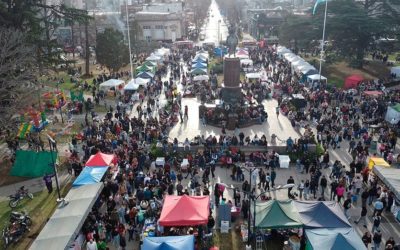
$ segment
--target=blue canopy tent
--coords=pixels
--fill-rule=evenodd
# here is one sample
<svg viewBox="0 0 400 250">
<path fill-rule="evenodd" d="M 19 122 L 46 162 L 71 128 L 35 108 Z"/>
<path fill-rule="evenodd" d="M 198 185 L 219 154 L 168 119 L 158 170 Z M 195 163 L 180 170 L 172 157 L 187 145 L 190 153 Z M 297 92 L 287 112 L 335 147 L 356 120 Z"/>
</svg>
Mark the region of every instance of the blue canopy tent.
<svg viewBox="0 0 400 250">
<path fill-rule="evenodd" d="M 193 75 L 202 75 L 207 74 L 207 69 L 205 68 L 196 68 L 192 69 L 190 73 Z"/>
<path fill-rule="evenodd" d="M 194 64 L 192 64 L 192 68 L 207 68 L 207 64 L 206 63 L 198 62 Z"/>
<path fill-rule="evenodd" d="M 339 204 L 333 201 L 294 201 L 293 203 L 297 210 L 300 216 L 305 228 L 344 228 L 351 227 L 351 225 L 341 209 Z"/>
<path fill-rule="evenodd" d="M 206 59 L 202 58 L 203 57 L 199 57 L 197 58 L 192 60 L 192 64 L 195 64 L 199 62 L 204 63 L 206 63 Z"/>
<path fill-rule="evenodd" d="M 99 183 L 108 169 L 108 167 L 85 167 L 80 174 L 73 183 L 73 187 L 81 186 L 91 184 Z"/>
<path fill-rule="evenodd" d="M 188 250 L 193 250 L 194 248 L 194 237 L 193 235 L 189 235 L 187 236 L 180 236 L 158 237 L 146 237 L 143 242 L 142 248 L 140 249 L 145 250 L 179 250 L 183 249 Z"/>
<path fill-rule="evenodd" d="M 226 47 L 220 48 L 222 47 L 218 47 L 214 49 L 214 54 L 219 57 L 223 57 L 226 53 L 227 55 L 228 49 Z"/>
<path fill-rule="evenodd" d="M 155 75 L 150 72 L 141 72 L 139 73 L 138 73 L 136 77 L 139 78 L 148 79 L 152 79 L 154 76 Z"/>
<path fill-rule="evenodd" d="M 306 250 L 317 250 L 321 249 L 328 250 L 335 250 L 339 249 L 348 250 L 365 250 L 367 249 L 361 239 L 357 233 L 353 228 L 331 228 L 329 229 L 306 229 L 305 232 L 306 238 L 307 236 Z"/>
</svg>

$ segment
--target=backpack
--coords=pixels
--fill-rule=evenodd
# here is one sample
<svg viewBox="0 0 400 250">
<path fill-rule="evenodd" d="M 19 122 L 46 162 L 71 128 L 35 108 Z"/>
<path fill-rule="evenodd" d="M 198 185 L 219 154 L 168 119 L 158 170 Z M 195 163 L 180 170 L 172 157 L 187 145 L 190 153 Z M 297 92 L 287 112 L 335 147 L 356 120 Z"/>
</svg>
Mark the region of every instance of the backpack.
<svg viewBox="0 0 400 250">
<path fill-rule="evenodd" d="M 343 204 L 345 209 L 350 209 L 351 207 L 351 201 L 349 200 L 347 200 L 343 203 L 345 204 Z"/>
</svg>

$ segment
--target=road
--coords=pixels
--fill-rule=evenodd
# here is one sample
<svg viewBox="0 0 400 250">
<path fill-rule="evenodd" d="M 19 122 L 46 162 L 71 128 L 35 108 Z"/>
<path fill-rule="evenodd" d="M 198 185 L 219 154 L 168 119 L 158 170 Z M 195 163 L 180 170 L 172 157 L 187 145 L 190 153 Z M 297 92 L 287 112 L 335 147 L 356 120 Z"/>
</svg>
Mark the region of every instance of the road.
<svg viewBox="0 0 400 250">
<path fill-rule="evenodd" d="M 204 41 L 199 41 L 199 45 L 200 45 L 204 42 L 213 42 L 217 47 L 220 43 L 220 41 L 225 41 L 227 36 L 228 36 L 228 25 L 225 21 L 215 0 L 212 0 L 208 11 L 209 15 L 209 18 L 205 20 L 203 27 L 201 27 L 201 31 L 200 34 L 204 34 L 205 36 Z"/>
</svg>

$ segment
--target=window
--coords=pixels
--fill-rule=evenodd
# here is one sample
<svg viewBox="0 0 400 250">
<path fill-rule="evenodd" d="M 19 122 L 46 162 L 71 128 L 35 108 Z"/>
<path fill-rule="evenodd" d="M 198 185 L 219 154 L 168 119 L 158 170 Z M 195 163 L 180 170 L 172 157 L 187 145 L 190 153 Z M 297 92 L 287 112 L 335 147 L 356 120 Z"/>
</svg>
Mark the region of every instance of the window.
<svg viewBox="0 0 400 250">
<path fill-rule="evenodd" d="M 147 25 L 145 25 L 144 24 L 143 29 L 151 29 L 151 26 Z"/>
<path fill-rule="evenodd" d="M 162 29 L 160 30 L 164 29 L 164 26 L 163 25 L 155 25 L 155 29 Z"/>
</svg>

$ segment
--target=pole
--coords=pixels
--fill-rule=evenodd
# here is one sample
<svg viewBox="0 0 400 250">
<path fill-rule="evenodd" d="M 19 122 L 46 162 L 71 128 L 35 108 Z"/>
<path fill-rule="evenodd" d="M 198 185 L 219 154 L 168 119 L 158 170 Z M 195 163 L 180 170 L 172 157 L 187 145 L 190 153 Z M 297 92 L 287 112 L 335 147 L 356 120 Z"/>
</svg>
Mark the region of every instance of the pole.
<svg viewBox="0 0 400 250">
<path fill-rule="evenodd" d="M 63 200 L 61 197 L 59 184 L 57 170 L 53 153 L 57 151 L 55 150 L 54 152 L 54 147 L 56 150 L 56 141 L 54 140 L 47 134 L 48 139 L 49 143 L 51 158 L 54 171 L 55 174 L 56 186 L 58 197 L 57 202 L 59 202 Z"/>
<path fill-rule="evenodd" d="M 251 245 L 250 238 L 251 226 L 251 222 L 250 215 L 251 215 L 250 211 L 251 207 L 249 202 L 249 208 L 248 221 L 248 234 L 247 245 Z M 251 191 L 252 189 L 252 169 L 249 169 L 249 174 L 250 180 L 249 182 L 250 188 L 249 201 L 250 203 L 251 202 L 252 196 L 251 197 L 252 193 Z"/>
<path fill-rule="evenodd" d="M 324 51 L 325 33 L 326 23 L 327 13 L 328 1 L 326 0 L 325 3 L 325 10 L 324 14 L 323 31 L 322 37 L 321 52 L 320 56 L 319 73 L 320 77 L 319 81 L 321 85 L 322 64 L 322 63 L 324 56 Z"/>
<path fill-rule="evenodd" d="M 130 64 L 130 68 L 131 78 L 133 78 L 133 72 L 132 55 L 131 49 L 130 32 L 129 20 L 128 9 L 127 0 L 125 2 L 126 17 L 127 29 L 128 40 L 129 54 Z"/>
</svg>

